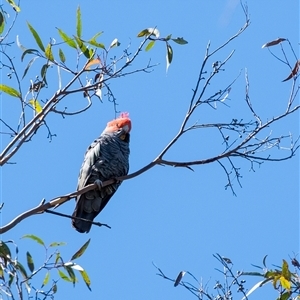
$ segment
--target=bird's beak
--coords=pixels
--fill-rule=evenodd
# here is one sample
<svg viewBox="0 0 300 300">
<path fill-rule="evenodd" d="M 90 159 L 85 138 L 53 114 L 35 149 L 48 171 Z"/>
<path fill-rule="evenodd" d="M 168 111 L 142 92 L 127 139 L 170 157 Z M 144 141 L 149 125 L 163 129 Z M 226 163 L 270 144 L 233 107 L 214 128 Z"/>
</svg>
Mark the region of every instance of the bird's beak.
<svg viewBox="0 0 300 300">
<path fill-rule="evenodd" d="M 125 125 L 122 127 L 122 131 L 127 134 L 130 130 L 130 129 L 129 125 Z"/>
</svg>

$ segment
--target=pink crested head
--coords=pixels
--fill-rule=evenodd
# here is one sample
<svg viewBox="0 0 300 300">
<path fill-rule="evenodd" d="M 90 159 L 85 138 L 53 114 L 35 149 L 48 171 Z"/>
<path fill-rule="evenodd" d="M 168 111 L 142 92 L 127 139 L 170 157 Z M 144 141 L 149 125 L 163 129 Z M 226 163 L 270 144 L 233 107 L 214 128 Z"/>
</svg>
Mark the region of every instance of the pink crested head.
<svg viewBox="0 0 300 300">
<path fill-rule="evenodd" d="M 119 117 L 107 123 L 107 126 L 105 130 L 107 132 L 112 132 L 122 129 L 126 132 L 129 133 L 131 129 L 131 121 L 129 117 L 129 113 L 127 112 L 122 112 Z"/>
<path fill-rule="evenodd" d="M 127 112 L 121 112 L 119 118 L 128 118 L 129 120 L 129 113 Z"/>
</svg>

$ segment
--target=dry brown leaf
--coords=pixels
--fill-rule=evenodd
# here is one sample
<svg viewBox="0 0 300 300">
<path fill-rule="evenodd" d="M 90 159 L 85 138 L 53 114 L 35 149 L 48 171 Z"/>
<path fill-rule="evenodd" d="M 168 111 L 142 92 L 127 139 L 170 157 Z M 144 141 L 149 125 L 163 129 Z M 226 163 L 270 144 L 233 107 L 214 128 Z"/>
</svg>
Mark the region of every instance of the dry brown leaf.
<svg viewBox="0 0 300 300">
<path fill-rule="evenodd" d="M 100 64 L 101 62 L 99 58 L 97 58 L 92 60 L 86 65 L 85 69 L 87 70 L 91 67 L 90 66 L 97 64 Z"/>
<path fill-rule="evenodd" d="M 287 78 L 282 81 L 283 82 L 284 82 L 291 79 L 292 78 L 297 75 L 297 74 L 299 70 L 300 64 L 300 60 L 298 60 L 295 65 L 293 69 Z"/>
<path fill-rule="evenodd" d="M 262 48 L 273 46 L 278 44 L 286 40 L 285 38 L 279 38 L 275 40 L 274 40 L 263 45 Z"/>
</svg>

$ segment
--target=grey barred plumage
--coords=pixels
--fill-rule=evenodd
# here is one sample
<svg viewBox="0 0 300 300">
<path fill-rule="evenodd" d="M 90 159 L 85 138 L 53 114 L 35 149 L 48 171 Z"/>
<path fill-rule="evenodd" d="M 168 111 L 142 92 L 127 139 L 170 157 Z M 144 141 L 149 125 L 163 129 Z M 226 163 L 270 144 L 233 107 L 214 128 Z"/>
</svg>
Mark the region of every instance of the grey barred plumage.
<svg viewBox="0 0 300 300">
<path fill-rule="evenodd" d="M 129 166 L 129 145 L 131 122 L 128 116 L 121 115 L 121 117 L 108 123 L 108 125 L 100 137 L 93 142 L 87 150 L 85 154 L 84 161 L 81 168 L 79 176 L 77 190 L 78 190 L 89 184 L 93 183 L 97 180 L 105 181 L 117 177 L 123 176 L 128 174 Z M 77 197 L 77 201 L 73 216 L 85 219 L 92 221 L 103 209 L 121 184 L 120 182 L 117 182 L 108 186 L 90 191 L 82 195 Z M 73 219 L 72 223 L 76 230 L 80 232 L 89 232 L 92 223 L 77 219 Z"/>
</svg>

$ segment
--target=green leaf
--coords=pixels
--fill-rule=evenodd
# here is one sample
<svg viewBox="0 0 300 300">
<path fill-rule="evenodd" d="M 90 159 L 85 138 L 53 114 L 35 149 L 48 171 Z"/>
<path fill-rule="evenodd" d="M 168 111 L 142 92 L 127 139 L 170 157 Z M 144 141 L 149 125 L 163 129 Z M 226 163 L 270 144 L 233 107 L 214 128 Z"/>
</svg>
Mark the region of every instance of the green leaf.
<svg viewBox="0 0 300 300">
<path fill-rule="evenodd" d="M 289 291 L 290 291 L 291 287 L 291 282 L 288 280 L 283 276 L 281 276 L 280 279 L 281 286 L 285 289 Z"/>
<path fill-rule="evenodd" d="M 171 39 L 172 35 L 171 33 L 170 35 L 169 35 L 164 39 L 167 41 Z"/>
<path fill-rule="evenodd" d="M 19 6 L 17 6 L 13 0 L 7 0 L 8 3 L 12 6 L 15 11 L 19 13 L 21 10 Z"/>
<path fill-rule="evenodd" d="M 60 36 L 64 42 L 66 42 L 69 46 L 74 48 L 77 49 L 77 47 L 75 41 L 71 38 L 65 33 L 61 30 L 62 29 L 57 28 Z"/>
<path fill-rule="evenodd" d="M 23 52 L 21 58 L 21 60 L 22 62 L 26 54 L 33 54 L 40 55 L 40 52 L 38 50 L 34 49 L 28 49 Z"/>
<path fill-rule="evenodd" d="M 171 46 L 167 43 L 166 42 L 167 49 L 167 53 L 166 58 L 167 62 L 166 71 L 168 71 L 168 69 L 172 61 L 173 57 L 173 51 Z"/>
<path fill-rule="evenodd" d="M 46 75 L 47 71 L 49 67 L 49 64 L 44 64 L 41 69 L 41 72 L 40 72 L 42 80 L 47 84 Z"/>
<path fill-rule="evenodd" d="M 98 48 L 100 48 L 105 49 L 105 45 L 102 43 L 98 43 L 96 40 L 96 38 L 100 36 L 103 32 L 99 32 L 95 35 L 88 41 L 86 42 Z"/>
<path fill-rule="evenodd" d="M 78 5 L 77 12 L 76 27 L 77 36 L 80 38 L 82 33 L 82 28 L 81 13 L 80 8 Z"/>
<path fill-rule="evenodd" d="M 292 279 L 291 278 L 291 272 L 289 270 L 288 264 L 283 258 L 282 271 L 282 275 L 288 280 Z"/>
<path fill-rule="evenodd" d="M 80 271 L 80 273 L 89 290 L 91 291 L 90 284 L 91 286 L 91 282 L 89 277 L 86 271 Z"/>
<path fill-rule="evenodd" d="M 0 84 L 0 91 L 4 92 L 14 97 L 16 97 L 20 98 L 21 96 L 19 92 L 13 88 L 9 86 L 2 84 Z"/>
<path fill-rule="evenodd" d="M 78 46 L 82 52 L 85 56 L 86 57 L 89 59 L 92 57 L 90 56 L 94 54 L 89 51 L 91 50 L 87 48 L 81 39 L 75 36 L 75 40 L 76 40 Z"/>
<path fill-rule="evenodd" d="M 4 30 L 4 24 L 5 26 L 4 17 L 3 15 L 0 11 L 0 33 L 1 35 Z"/>
<path fill-rule="evenodd" d="M 157 38 L 158 38 L 160 34 L 158 30 L 159 29 L 153 28 L 148 28 L 146 29 L 145 29 L 138 33 L 137 37 L 141 37 L 146 36 L 153 35 Z"/>
<path fill-rule="evenodd" d="M 62 63 L 65 63 L 66 59 L 64 54 L 62 50 L 62 49 L 59 48 L 59 57 Z"/>
<path fill-rule="evenodd" d="M 68 273 L 73 284 L 74 286 L 77 281 L 78 283 L 78 281 L 72 268 L 68 266 L 64 266 L 65 269 Z"/>
<path fill-rule="evenodd" d="M 76 253 L 72 256 L 71 261 L 78 258 L 83 255 L 83 254 L 86 250 L 90 242 L 90 238 Z"/>
<path fill-rule="evenodd" d="M 49 247 L 66 246 L 65 245 L 67 244 L 64 242 L 54 242 L 50 244 Z"/>
<path fill-rule="evenodd" d="M 19 270 L 22 275 L 24 279 L 28 279 L 27 273 L 23 265 L 19 262 L 17 262 L 16 268 Z"/>
<path fill-rule="evenodd" d="M 42 289 L 46 284 L 47 286 L 47 284 L 49 281 L 50 277 L 50 273 L 48 272 L 47 272 L 44 279 L 42 285 Z"/>
<path fill-rule="evenodd" d="M 32 257 L 30 253 L 27 251 L 26 255 L 27 259 L 27 264 L 30 271 L 33 272 L 34 270 L 34 262 Z"/>
<path fill-rule="evenodd" d="M 46 58 L 47 58 L 51 61 L 54 61 L 54 58 L 51 47 L 51 44 L 49 43 L 46 48 L 45 50 L 45 54 Z"/>
<path fill-rule="evenodd" d="M 45 49 L 41 40 L 38 34 L 35 30 L 30 24 L 28 21 L 27 24 L 36 41 L 36 42 L 42 51 L 45 52 Z"/>
<path fill-rule="evenodd" d="M 150 41 L 147 46 L 146 45 L 145 51 L 148 51 L 154 46 L 155 42 L 156 41 Z"/>
<path fill-rule="evenodd" d="M 25 235 L 21 238 L 29 238 L 35 241 L 39 244 L 43 245 L 45 248 L 45 245 L 43 241 L 43 240 L 38 237 L 34 235 L 31 235 L 27 234 L 29 235 Z"/>
<path fill-rule="evenodd" d="M 62 261 L 60 254 L 60 252 L 57 252 L 56 255 L 55 262 L 55 266 L 57 264 L 60 259 Z"/>
<path fill-rule="evenodd" d="M 291 295 L 291 293 L 290 292 L 286 292 L 280 296 L 281 297 L 277 299 L 279 300 L 288 300 Z M 298 298 L 293 298 L 296 299 Z"/>
<path fill-rule="evenodd" d="M 22 79 L 25 77 L 29 69 L 33 63 L 38 57 L 35 57 L 31 59 L 28 64 L 24 71 L 24 73 L 22 77 Z"/>
<path fill-rule="evenodd" d="M 181 37 L 182 38 L 179 37 L 175 39 L 171 39 L 176 43 L 182 45 L 189 43 Z"/>
<path fill-rule="evenodd" d="M 103 43 L 99 43 L 96 41 L 97 37 L 98 37 L 104 32 L 99 32 L 96 34 L 88 41 L 86 42 L 98 48 L 100 48 L 105 49 L 105 45 Z"/>
<path fill-rule="evenodd" d="M 32 99 L 28 101 L 29 103 L 30 104 L 31 104 L 36 114 L 40 113 L 42 110 L 42 108 L 40 104 L 37 99 Z"/>
<path fill-rule="evenodd" d="M 58 269 L 59 276 L 64 280 L 68 282 L 72 282 L 72 281 L 65 273 Z"/>
<path fill-rule="evenodd" d="M 2 241 L 0 241 L 0 257 L 6 258 L 8 258 L 6 257 L 11 258 L 11 253 L 9 247 Z"/>
</svg>

